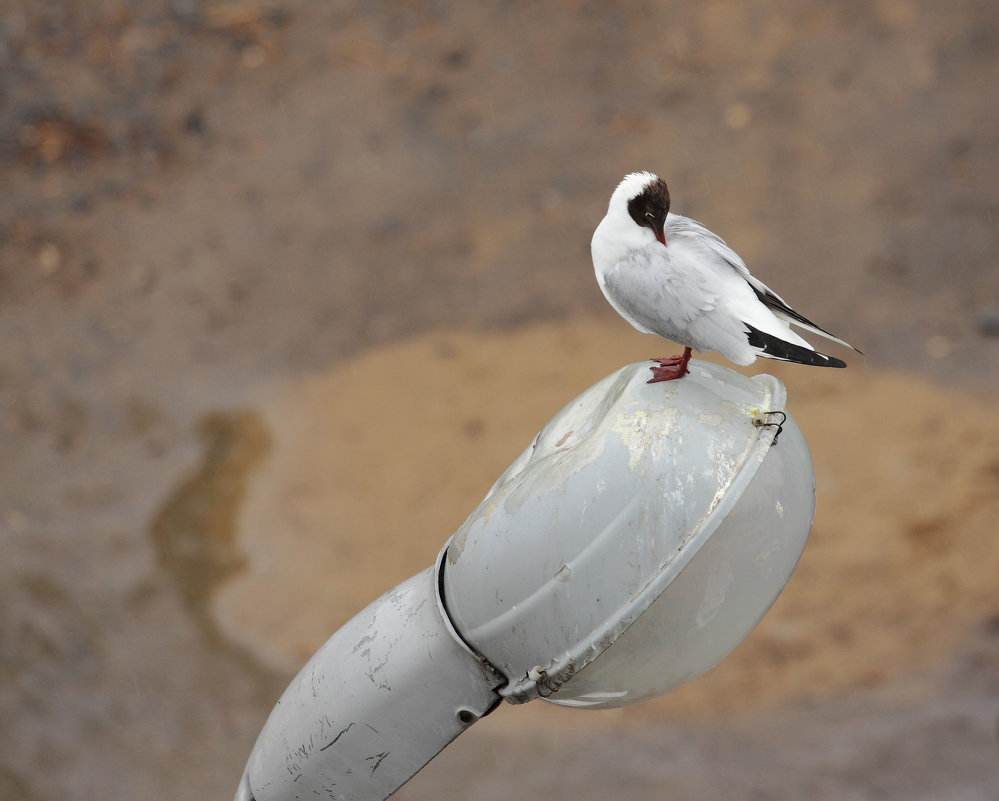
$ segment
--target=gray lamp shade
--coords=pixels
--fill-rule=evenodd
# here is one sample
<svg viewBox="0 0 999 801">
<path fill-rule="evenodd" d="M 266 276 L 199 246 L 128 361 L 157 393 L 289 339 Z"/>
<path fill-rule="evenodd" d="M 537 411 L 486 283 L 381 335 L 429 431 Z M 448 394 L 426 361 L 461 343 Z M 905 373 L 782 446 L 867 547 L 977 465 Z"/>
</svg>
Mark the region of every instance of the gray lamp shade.
<svg viewBox="0 0 999 801">
<path fill-rule="evenodd" d="M 690 375 L 678 381 L 649 385 L 647 365 L 631 364 L 589 389 L 558 413 L 503 475 L 449 543 L 443 576 L 444 602 L 455 627 L 468 644 L 504 673 L 510 682 L 500 692 L 514 703 L 539 696 L 556 703 L 595 707 L 617 706 L 652 697 L 681 685 L 716 664 L 750 632 L 783 588 L 804 547 L 814 512 L 814 481 L 808 449 L 797 425 L 783 412 L 784 386 L 770 375 L 748 378 L 721 366 L 693 361 Z M 778 444 L 772 448 L 778 422 L 783 422 Z"/>
</svg>

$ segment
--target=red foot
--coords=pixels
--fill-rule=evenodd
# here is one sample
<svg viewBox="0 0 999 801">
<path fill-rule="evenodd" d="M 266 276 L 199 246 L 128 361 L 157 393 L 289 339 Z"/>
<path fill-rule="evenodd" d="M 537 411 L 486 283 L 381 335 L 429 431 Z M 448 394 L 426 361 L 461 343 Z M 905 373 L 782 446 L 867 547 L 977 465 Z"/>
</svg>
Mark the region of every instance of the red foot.
<svg viewBox="0 0 999 801">
<path fill-rule="evenodd" d="M 691 348 L 685 347 L 683 355 L 651 359 L 660 365 L 656 367 L 649 367 L 654 377 L 647 382 L 648 384 L 679 379 L 689 373 L 688 363 L 692 355 Z"/>
</svg>

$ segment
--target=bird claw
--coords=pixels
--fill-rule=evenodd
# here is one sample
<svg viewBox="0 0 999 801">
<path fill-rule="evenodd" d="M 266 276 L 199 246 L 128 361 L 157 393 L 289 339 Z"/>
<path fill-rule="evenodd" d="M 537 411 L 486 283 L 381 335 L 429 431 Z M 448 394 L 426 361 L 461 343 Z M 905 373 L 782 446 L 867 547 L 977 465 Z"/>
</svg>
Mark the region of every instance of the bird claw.
<svg viewBox="0 0 999 801">
<path fill-rule="evenodd" d="M 664 368 L 650 367 L 654 377 L 646 382 L 650 384 L 679 379 L 688 371 L 680 372 L 678 368 Z"/>
<path fill-rule="evenodd" d="M 689 373 L 688 364 L 691 357 L 691 349 L 687 346 L 682 355 L 658 358 L 650 360 L 658 363 L 658 367 L 654 366 L 649 367 L 654 377 L 647 382 L 648 384 L 678 379 Z"/>
<path fill-rule="evenodd" d="M 676 356 L 652 358 L 651 361 L 657 362 L 662 367 L 676 366 L 683 362 L 683 355 L 678 355 Z M 655 367 L 650 369 L 656 369 Z"/>
<path fill-rule="evenodd" d="M 665 364 L 661 361 L 659 367 L 651 366 L 650 370 L 653 374 L 653 378 L 646 382 L 649 384 L 679 379 L 690 372 L 687 366 L 679 361 L 673 364 Z"/>
</svg>

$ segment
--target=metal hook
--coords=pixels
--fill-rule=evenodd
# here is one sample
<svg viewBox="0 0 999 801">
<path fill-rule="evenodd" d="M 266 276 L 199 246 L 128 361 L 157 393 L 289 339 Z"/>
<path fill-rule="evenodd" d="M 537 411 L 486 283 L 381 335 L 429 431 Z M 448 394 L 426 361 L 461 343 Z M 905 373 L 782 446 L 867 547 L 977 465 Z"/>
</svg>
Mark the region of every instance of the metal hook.
<svg viewBox="0 0 999 801">
<path fill-rule="evenodd" d="M 780 415 L 780 422 L 775 422 L 765 421 L 760 418 L 754 420 L 754 425 L 761 427 L 777 426 L 777 430 L 771 443 L 771 447 L 775 446 L 783 429 L 783 425 L 787 419 L 787 414 L 779 410 L 773 410 L 762 413 L 762 418 L 767 418 L 773 415 Z"/>
</svg>

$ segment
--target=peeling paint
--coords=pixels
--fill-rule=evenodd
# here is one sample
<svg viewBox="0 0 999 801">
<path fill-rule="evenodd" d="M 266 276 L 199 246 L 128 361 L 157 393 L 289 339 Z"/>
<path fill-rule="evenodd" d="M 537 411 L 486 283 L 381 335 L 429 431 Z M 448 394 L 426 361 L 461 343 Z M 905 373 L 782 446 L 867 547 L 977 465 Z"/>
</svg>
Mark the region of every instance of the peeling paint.
<svg viewBox="0 0 999 801">
<path fill-rule="evenodd" d="M 621 441 L 629 451 L 628 469 L 633 470 L 647 455 L 648 450 L 658 438 L 669 435 L 676 428 L 678 419 L 678 410 L 671 407 L 656 411 L 654 425 L 649 412 L 644 409 L 639 409 L 629 414 L 617 416 L 611 428 L 612 432 L 619 433 Z"/>
</svg>

